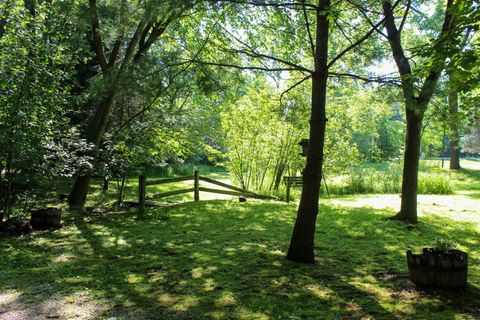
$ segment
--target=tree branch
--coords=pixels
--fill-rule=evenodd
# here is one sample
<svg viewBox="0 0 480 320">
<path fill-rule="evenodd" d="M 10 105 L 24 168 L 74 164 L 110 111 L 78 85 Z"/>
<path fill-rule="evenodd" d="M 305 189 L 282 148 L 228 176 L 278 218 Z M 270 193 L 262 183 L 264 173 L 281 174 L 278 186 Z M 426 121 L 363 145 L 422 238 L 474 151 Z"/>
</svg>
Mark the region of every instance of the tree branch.
<svg viewBox="0 0 480 320">
<path fill-rule="evenodd" d="M 203 50 L 209 39 L 210 35 L 209 34 L 203 44 L 195 54 L 192 60 L 182 64 L 188 64 L 184 68 L 176 73 L 171 77 L 170 82 L 166 87 L 161 89 L 157 91 L 155 96 L 149 104 L 148 104 L 138 112 L 128 119 L 125 123 L 120 125 L 120 127 L 116 130 L 112 136 L 112 138 L 117 135 L 136 118 L 144 113 L 153 106 L 153 105 L 162 94 L 167 91 L 173 81 L 180 75 L 184 72 L 192 65 L 194 60 L 198 57 Z"/>
<path fill-rule="evenodd" d="M 305 72 L 312 73 L 313 71 L 307 68 L 301 66 L 289 61 L 269 55 L 261 53 L 256 52 L 254 48 L 253 48 L 248 44 L 238 38 L 225 28 L 222 26 L 221 28 L 227 33 L 236 41 L 247 48 L 249 50 L 241 49 L 231 49 L 225 48 L 221 50 L 233 53 L 241 53 L 254 58 L 262 58 L 272 60 L 286 65 L 292 68 L 287 70 L 296 70 Z"/>
<path fill-rule="evenodd" d="M 335 57 L 333 58 L 327 66 L 327 68 L 330 68 L 337 61 L 350 51 L 361 44 L 362 43 L 366 40 L 385 22 L 386 18 L 385 16 L 384 18 L 374 25 L 372 27 L 365 35 L 353 43 L 342 51 Z M 390 8 L 392 12 L 396 6 L 400 3 L 400 0 L 396 0 L 398 1 Z"/>
<path fill-rule="evenodd" d="M 124 34 L 122 33 L 123 34 L 119 35 L 114 44 L 108 63 L 108 68 L 109 68 L 113 67 L 117 60 L 120 52 L 121 47 L 123 43 Z"/>
<path fill-rule="evenodd" d="M 401 23 L 399 28 L 399 32 L 400 34 L 403 30 L 404 26 L 406 22 L 407 17 L 409 13 L 411 5 L 411 0 L 408 0 L 404 15 L 403 15 Z"/>
<path fill-rule="evenodd" d="M 371 19 L 368 16 L 366 12 L 372 12 L 376 14 L 382 14 L 381 12 L 379 13 L 378 12 L 369 10 L 354 2 L 347 0 L 347 2 L 353 6 L 353 7 L 358 8 L 360 13 L 365 19 L 370 26 L 373 27 L 375 26 Z M 385 38 L 388 39 L 388 35 L 384 34 L 381 29 L 376 29 L 376 32 Z"/>
<path fill-rule="evenodd" d="M 390 79 L 382 77 L 370 78 L 363 76 L 354 74 L 337 72 L 328 72 L 329 76 L 340 78 L 351 78 L 351 79 L 364 81 L 366 83 L 376 83 L 391 84 L 396 86 L 401 87 L 400 83 L 394 79 Z"/>
<path fill-rule="evenodd" d="M 425 107 L 428 103 L 433 95 L 435 88 L 440 77 L 441 73 L 445 66 L 445 57 L 438 59 L 437 53 L 431 58 L 432 64 L 432 69 L 429 74 L 425 80 L 418 97 L 418 102 Z M 438 40 L 443 40 L 454 27 L 454 16 L 452 12 L 450 12 L 453 5 L 453 0 L 448 0 L 446 6 L 444 23 L 440 34 Z"/>
<path fill-rule="evenodd" d="M 198 60 L 193 60 L 194 63 L 216 66 L 233 68 L 243 70 L 254 70 L 270 72 L 294 71 L 298 71 L 298 69 L 296 68 L 274 68 L 255 66 L 244 66 L 218 62 L 209 62 Z"/>
<path fill-rule="evenodd" d="M 389 0 L 383 1 L 383 6 L 385 21 L 385 26 L 387 30 L 388 38 L 393 55 L 395 61 L 401 77 L 402 87 L 403 92 L 404 96 L 407 101 L 414 101 L 415 99 L 414 81 L 413 81 L 411 68 L 408 60 L 404 52 L 401 42 L 400 34 L 396 26 L 393 12 L 393 8 Z"/>
<path fill-rule="evenodd" d="M 146 41 L 142 33 L 143 43 L 139 45 L 139 48 L 135 56 L 134 60 L 136 61 L 146 52 L 147 52 L 154 42 L 156 42 L 159 38 L 166 30 L 169 25 L 174 19 L 174 15 L 173 13 L 162 22 L 155 23 Z"/>
<path fill-rule="evenodd" d="M 281 104 L 283 97 L 289 92 L 300 85 L 304 82 L 311 78 L 312 76 L 311 74 L 306 77 L 305 77 L 288 88 L 287 90 L 283 91 L 281 95 L 280 96 L 280 104 Z"/>
<path fill-rule="evenodd" d="M 307 3 L 304 4 L 302 0 L 300 2 L 296 1 L 280 3 L 270 2 L 264 2 L 266 1 L 261 2 L 257 0 L 246 1 L 234 0 L 224 0 L 223 2 L 238 4 L 246 5 L 250 5 L 260 7 L 273 7 L 280 8 L 284 7 L 289 8 L 297 8 L 297 7 L 301 8 L 304 6 L 309 9 L 307 10 L 312 10 L 316 11 L 318 10 L 318 6 L 313 4 Z"/>
<path fill-rule="evenodd" d="M 96 0 L 89 0 L 89 2 L 91 13 L 91 25 L 93 37 L 93 47 L 103 73 L 107 73 L 109 70 L 108 64 L 105 56 L 104 49 L 103 41 L 100 33 L 100 29 L 98 13 Z"/>
<path fill-rule="evenodd" d="M 306 9 L 305 2 L 307 0 L 302 0 L 303 5 L 304 4 L 302 8 L 305 21 L 306 28 L 307 30 L 308 38 L 310 45 L 312 53 L 312 56 L 315 60 L 315 43 L 314 43 L 310 27 L 310 24 L 308 18 L 308 14 Z"/>
</svg>

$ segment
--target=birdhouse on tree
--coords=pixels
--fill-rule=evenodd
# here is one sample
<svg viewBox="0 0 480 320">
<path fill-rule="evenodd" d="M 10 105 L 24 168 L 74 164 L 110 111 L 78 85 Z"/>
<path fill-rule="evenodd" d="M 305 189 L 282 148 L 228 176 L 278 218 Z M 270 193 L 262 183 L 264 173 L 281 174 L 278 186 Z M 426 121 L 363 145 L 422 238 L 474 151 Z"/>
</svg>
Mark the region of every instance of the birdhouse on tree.
<svg viewBox="0 0 480 320">
<path fill-rule="evenodd" d="M 299 144 L 302 148 L 302 153 L 301 151 L 300 155 L 306 157 L 308 155 L 309 143 L 309 139 L 302 139 L 299 143 Z"/>
</svg>

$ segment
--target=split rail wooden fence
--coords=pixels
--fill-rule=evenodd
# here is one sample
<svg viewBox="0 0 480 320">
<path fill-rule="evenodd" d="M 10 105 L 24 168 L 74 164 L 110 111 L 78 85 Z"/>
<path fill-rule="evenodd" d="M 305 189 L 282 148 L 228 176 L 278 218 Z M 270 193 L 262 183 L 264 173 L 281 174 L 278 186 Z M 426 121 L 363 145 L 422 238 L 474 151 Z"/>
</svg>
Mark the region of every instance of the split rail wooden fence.
<svg viewBox="0 0 480 320">
<path fill-rule="evenodd" d="M 237 187 L 225 183 L 206 177 L 200 176 L 199 172 L 195 171 L 194 175 L 181 177 L 157 179 L 147 181 L 147 179 L 144 175 L 139 177 L 139 209 L 143 211 L 147 200 L 154 200 L 170 196 L 193 192 L 194 196 L 194 201 L 196 202 L 200 201 L 200 192 L 205 192 L 244 197 L 246 198 L 269 199 L 274 199 L 273 197 L 262 195 Z M 188 181 L 193 180 L 193 187 L 189 188 L 174 190 L 148 196 L 147 195 L 147 186 L 159 185 L 178 182 Z M 203 187 L 200 186 L 200 181 L 216 185 L 231 190 L 226 190 Z"/>
</svg>

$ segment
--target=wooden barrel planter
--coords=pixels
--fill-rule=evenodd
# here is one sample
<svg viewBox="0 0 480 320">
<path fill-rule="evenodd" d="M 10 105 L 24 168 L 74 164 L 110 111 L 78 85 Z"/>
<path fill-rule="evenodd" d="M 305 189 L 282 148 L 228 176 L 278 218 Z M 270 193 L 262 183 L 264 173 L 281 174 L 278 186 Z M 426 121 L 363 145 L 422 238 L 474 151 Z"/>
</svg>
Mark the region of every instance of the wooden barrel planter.
<svg viewBox="0 0 480 320">
<path fill-rule="evenodd" d="M 457 288 L 463 288 L 467 286 L 468 263 L 468 254 L 459 250 L 440 250 L 432 248 L 424 248 L 422 254 L 413 254 L 409 249 L 407 252 L 407 259 L 410 278 L 416 285 L 428 287 Z"/>
<path fill-rule="evenodd" d="M 33 229 L 38 230 L 57 229 L 61 227 L 61 219 L 62 209 L 58 208 L 43 208 L 45 209 L 31 210 L 31 219 L 30 223 Z"/>
</svg>

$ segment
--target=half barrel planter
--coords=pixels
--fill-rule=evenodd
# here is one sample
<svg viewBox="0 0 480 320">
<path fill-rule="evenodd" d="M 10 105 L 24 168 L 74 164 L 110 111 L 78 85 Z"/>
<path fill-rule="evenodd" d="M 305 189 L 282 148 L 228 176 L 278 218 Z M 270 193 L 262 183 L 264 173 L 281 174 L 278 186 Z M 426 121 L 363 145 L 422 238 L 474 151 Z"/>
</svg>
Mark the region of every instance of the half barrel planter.
<svg viewBox="0 0 480 320">
<path fill-rule="evenodd" d="M 410 278 L 416 285 L 428 287 L 453 288 L 465 288 L 467 284 L 468 266 L 468 254 L 459 250 L 440 250 L 432 248 L 424 248 L 422 254 L 413 254 L 410 249 L 407 252 L 407 259 Z"/>
</svg>

